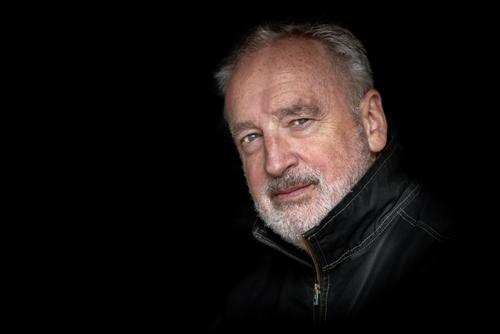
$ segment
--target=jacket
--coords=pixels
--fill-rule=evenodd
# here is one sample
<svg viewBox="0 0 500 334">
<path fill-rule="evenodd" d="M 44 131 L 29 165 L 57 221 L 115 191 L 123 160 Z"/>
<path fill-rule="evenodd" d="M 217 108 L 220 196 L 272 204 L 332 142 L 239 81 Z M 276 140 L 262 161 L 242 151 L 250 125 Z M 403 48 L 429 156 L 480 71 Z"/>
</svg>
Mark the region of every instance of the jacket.
<svg viewBox="0 0 500 334">
<path fill-rule="evenodd" d="M 228 299 L 225 318 L 226 328 L 239 330 L 276 329 L 310 332 L 314 330 L 353 329 L 372 329 L 399 330 L 398 323 L 412 324 L 412 329 L 445 326 L 448 330 L 451 324 L 460 324 L 459 314 L 461 309 L 460 292 L 460 266 L 463 261 L 462 243 L 455 230 L 455 221 L 452 212 L 414 178 L 394 140 L 390 139 L 387 145 L 352 191 L 324 218 L 320 224 L 302 236 L 311 256 L 287 243 L 269 229 L 258 218 L 252 231 L 257 240 L 270 247 L 272 251 L 251 274 L 236 285 Z"/>
</svg>

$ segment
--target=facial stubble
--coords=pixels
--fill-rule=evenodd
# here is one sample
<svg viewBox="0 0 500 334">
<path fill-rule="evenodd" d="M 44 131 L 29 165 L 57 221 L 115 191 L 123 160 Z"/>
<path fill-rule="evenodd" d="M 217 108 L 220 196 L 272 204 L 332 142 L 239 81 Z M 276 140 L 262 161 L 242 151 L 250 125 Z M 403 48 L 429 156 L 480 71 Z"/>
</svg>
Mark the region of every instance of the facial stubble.
<svg viewBox="0 0 500 334">
<path fill-rule="evenodd" d="M 355 155 L 343 164 L 344 168 L 338 172 L 334 180 L 327 184 L 322 173 L 318 170 L 305 166 L 300 170 L 288 169 L 280 177 L 267 179 L 260 190 L 261 201 L 254 200 L 256 210 L 266 226 L 282 237 L 286 241 L 301 249 L 305 249 L 301 236 L 314 227 L 319 225 L 327 215 L 351 190 L 366 172 L 373 162 L 370 152 L 367 137 L 359 126 L 355 138 L 348 150 Z M 314 189 L 295 200 L 291 199 L 282 202 L 276 197 L 277 192 L 293 186 L 302 186 L 311 184 Z"/>
</svg>

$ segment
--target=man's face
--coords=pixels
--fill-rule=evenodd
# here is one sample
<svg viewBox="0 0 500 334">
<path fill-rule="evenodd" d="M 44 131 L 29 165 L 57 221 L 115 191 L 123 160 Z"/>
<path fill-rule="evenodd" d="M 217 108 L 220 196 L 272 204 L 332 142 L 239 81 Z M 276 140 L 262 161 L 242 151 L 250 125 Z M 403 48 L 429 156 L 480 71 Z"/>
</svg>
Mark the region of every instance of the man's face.
<svg viewBox="0 0 500 334">
<path fill-rule="evenodd" d="M 302 234 L 319 223 L 326 215 L 345 195 L 366 171 L 372 161 L 364 129 L 354 119 L 350 108 L 346 104 L 334 75 L 331 64 L 322 46 L 316 41 L 301 39 L 289 39 L 262 50 L 242 60 L 236 67 L 231 77 L 226 94 L 226 111 L 233 138 L 240 154 L 248 185 L 258 211 L 265 222 L 286 240 L 300 247 Z"/>
</svg>

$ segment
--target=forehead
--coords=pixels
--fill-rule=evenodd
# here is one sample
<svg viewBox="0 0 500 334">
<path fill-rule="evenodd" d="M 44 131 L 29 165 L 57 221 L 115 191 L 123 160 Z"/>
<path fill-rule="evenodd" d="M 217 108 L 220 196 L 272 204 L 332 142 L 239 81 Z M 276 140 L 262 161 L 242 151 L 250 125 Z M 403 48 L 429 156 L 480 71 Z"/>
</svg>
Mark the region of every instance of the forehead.
<svg viewBox="0 0 500 334">
<path fill-rule="evenodd" d="M 335 85 L 332 64 L 323 46 L 317 41 L 306 39 L 286 39 L 263 49 L 245 58 L 237 65 L 231 77 L 226 94 L 226 107 L 229 121 L 243 114 L 254 113 L 261 111 L 271 112 L 294 103 L 299 99 L 311 104 L 323 99 Z"/>
</svg>

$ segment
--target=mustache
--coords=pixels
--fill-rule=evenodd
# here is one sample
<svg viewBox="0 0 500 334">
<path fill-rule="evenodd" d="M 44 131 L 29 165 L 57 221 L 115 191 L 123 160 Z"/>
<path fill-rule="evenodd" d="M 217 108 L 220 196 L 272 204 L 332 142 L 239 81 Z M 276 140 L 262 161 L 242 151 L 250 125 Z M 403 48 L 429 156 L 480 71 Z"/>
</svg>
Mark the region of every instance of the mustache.
<svg viewBox="0 0 500 334">
<path fill-rule="evenodd" d="M 289 188 L 295 186 L 302 186 L 310 184 L 319 185 L 322 181 L 322 176 L 320 172 L 315 170 L 297 171 L 287 170 L 284 174 L 278 177 L 269 178 L 264 185 L 262 190 L 267 196 L 272 197 L 278 192 Z"/>
</svg>

